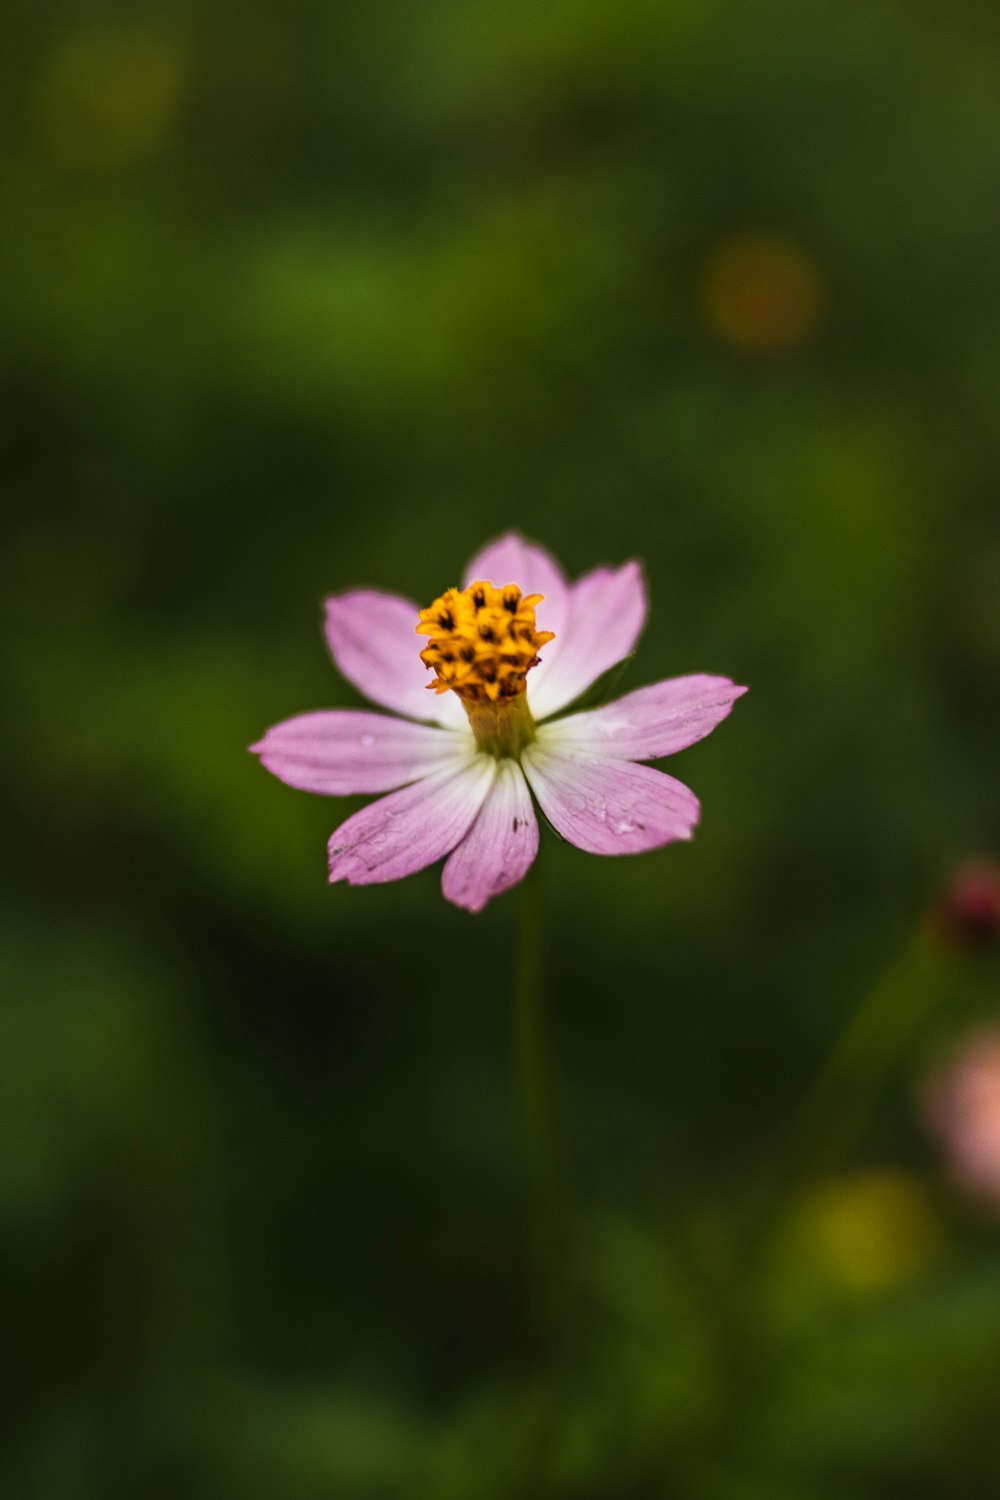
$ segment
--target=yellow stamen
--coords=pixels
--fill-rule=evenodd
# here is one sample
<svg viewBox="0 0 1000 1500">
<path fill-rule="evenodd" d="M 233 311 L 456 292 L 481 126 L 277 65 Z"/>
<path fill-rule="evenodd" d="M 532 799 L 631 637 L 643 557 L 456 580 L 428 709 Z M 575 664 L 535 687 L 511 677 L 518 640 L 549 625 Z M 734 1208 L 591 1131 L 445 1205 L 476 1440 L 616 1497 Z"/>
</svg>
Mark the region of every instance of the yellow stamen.
<svg viewBox="0 0 1000 1500">
<path fill-rule="evenodd" d="M 554 638 L 553 632 L 536 629 L 535 608 L 545 597 L 538 594 L 525 595 L 515 583 L 497 589 L 488 581 L 475 581 L 462 591 L 451 587 L 429 607 L 420 611 L 416 632 L 430 638 L 420 657 L 436 676 L 426 686 L 440 694 L 451 689 L 460 697 L 480 742 L 507 749 L 508 741 L 524 742 L 531 720 L 524 697 L 527 672 L 539 662 L 539 650 Z M 514 708 L 514 713 L 505 733 L 503 725 Z M 513 735 L 515 719 L 519 728 Z"/>
</svg>

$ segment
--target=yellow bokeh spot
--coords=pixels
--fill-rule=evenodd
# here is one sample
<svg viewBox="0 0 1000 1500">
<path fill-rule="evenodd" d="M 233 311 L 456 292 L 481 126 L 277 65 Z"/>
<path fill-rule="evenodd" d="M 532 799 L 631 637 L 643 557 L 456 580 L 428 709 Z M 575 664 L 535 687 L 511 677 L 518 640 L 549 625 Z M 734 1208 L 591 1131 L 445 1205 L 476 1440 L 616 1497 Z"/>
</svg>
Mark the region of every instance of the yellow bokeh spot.
<svg viewBox="0 0 1000 1500">
<path fill-rule="evenodd" d="M 752 352 L 785 351 L 804 343 L 819 325 L 827 298 L 819 269 L 806 252 L 790 240 L 774 235 L 748 233 L 727 240 L 709 255 L 702 274 L 703 311 L 710 328 L 724 343 Z"/>
<path fill-rule="evenodd" d="M 36 86 L 35 109 L 40 131 L 53 157 L 67 165 L 101 171 L 127 167 L 161 145 L 176 117 L 184 82 L 184 54 L 174 42 L 148 32 L 100 27 L 65 37 L 45 64 Z"/>
<path fill-rule="evenodd" d="M 799 1205 L 794 1236 L 800 1250 L 827 1278 L 850 1292 L 862 1293 L 880 1291 L 916 1278 L 938 1259 L 944 1247 L 944 1234 L 920 1180 L 902 1171 L 883 1169 L 863 1172 L 825 1182 L 812 1189 Z"/>
</svg>

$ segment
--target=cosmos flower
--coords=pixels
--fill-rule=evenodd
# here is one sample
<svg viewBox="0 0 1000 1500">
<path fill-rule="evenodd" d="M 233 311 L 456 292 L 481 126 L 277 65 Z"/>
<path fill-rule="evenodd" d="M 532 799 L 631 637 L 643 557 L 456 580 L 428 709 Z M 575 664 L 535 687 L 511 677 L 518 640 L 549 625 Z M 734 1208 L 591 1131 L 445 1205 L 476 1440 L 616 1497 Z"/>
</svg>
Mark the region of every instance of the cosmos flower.
<svg viewBox="0 0 1000 1500">
<path fill-rule="evenodd" d="M 946 1156 L 950 1176 L 957 1185 L 996 1210 L 1000 1210 L 1000 1027 L 986 1027 L 968 1036 L 944 1068 L 931 1081 L 924 1104 L 924 1113 Z"/>
<path fill-rule="evenodd" d="M 638 853 L 690 837 L 699 817 L 699 801 L 683 783 L 640 762 L 673 754 L 709 734 L 745 690 L 726 678 L 701 674 L 661 681 L 600 707 L 560 717 L 598 678 L 632 652 L 646 618 L 646 592 L 639 564 L 596 569 L 570 585 L 549 553 L 511 533 L 485 547 L 469 564 L 463 589 L 451 588 L 425 610 L 391 593 L 360 588 L 326 601 L 326 640 L 339 671 L 368 699 L 393 715 L 348 709 L 307 713 L 277 724 L 252 748 L 266 768 L 292 787 L 328 795 L 388 793 L 351 816 L 333 833 L 329 846 L 329 880 L 363 886 L 401 879 L 446 857 L 441 885 L 446 899 L 474 913 L 523 878 L 537 855 L 539 833 L 531 794 L 556 832 L 581 849 L 601 856 Z"/>
</svg>

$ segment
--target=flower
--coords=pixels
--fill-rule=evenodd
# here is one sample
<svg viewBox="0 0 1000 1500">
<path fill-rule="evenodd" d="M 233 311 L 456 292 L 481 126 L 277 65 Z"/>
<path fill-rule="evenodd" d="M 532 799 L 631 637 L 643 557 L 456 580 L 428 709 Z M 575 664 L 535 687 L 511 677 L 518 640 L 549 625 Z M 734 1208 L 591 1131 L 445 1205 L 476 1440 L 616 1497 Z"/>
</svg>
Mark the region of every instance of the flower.
<svg viewBox="0 0 1000 1500">
<path fill-rule="evenodd" d="M 943 1148 L 953 1182 L 994 1209 L 1000 1209 L 1000 1027 L 987 1026 L 966 1037 L 955 1055 L 930 1083 L 925 1101 L 925 1114 L 930 1127 Z"/>
<path fill-rule="evenodd" d="M 988 859 L 972 859 L 960 866 L 953 872 L 943 891 L 935 913 L 939 932 L 949 941 L 958 947 L 982 945 L 994 940 L 1000 932 L 1000 865 Z"/>
<path fill-rule="evenodd" d="M 745 690 L 724 677 L 701 674 L 658 682 L 598 708 L 555 718 L 633 649 L 646 618 L 646 596 L 641 567 L 598 568 L 569 585 L 556 561 L 540 547 L 510 533 L 486 546 L 470 563 L 463 589 L 449 589 L 426 610 L 390 593 L 359 588 L 327 600 L 325 636 L 337 667 L 369 700 L 399 716 L 343 709 L 306 713 L 277 724 L 252 748 L 267 769 L 292 787 L 331 796 L 389 792 L 348 818 L 330 837 L 328 879 L 361 886 L 401 879 L 445 857 L 442 883 L 445 899 L 474 913 L 524 877 L 538 852 L 538 828 L 531 793 L 558 834 L 586 852 L 605 855 L 637 853 L 690 837 L 699 817 L 699 801 L 683 783 L 640 762 L 673 754 L 709 734 Z"/>
</svg>

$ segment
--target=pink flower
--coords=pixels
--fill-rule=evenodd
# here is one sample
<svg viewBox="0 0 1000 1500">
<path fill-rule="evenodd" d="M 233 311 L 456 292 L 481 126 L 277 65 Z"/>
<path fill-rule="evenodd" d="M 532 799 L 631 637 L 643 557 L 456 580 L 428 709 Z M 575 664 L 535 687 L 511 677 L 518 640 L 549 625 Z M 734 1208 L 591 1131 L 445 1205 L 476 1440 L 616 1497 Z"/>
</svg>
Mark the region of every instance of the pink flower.
<svg viewBox="0 0 1000 1500">
<path fill-rule="evenodd" d="M 943 892 L 935 913 L 938 929 L 946 939 L 958 946 L 974 946 L 995 940 L 1000 930 L 1000 865 L 989 859 L 971 859 L 954 870 Z"/>
<path fill-rule="evenodd" d="M 1000 1029 L 990 1026 L 966 1038 L 959 1051 L 931 1083 L 925 1105 L 928 1122 L 944 1148 L 951 1176 L 957 1185 L 996 1209 L 1000 1209 Z"/>
<path fill-rule="evenodd" d="M 699 817 L 699 801 L 683 783 L 640 762 L 673 754 L 709 734 L 745 690 L 723 677 L 700 674 L 658 682 L 598 708 L 555 718 L 634 648 L 647 614 L 645 583 L 638 563 L 596 569 L 570 585 L 549 553 L 511 533 L 485 547 L 469 565 L 464 590 L 450 589 L 426 611 L 396 595 L 364 588 L 328 599 L 325 636 L 337 667 L 369 700 L 399 716 L 339 709 L 304 714 L 275 725 L 253 749 L 267 769 L 294 788 L 330 795 L 389 792 L 344 821 L 329 843 L 329 881 L 363 885 L 401 879 L 445 857 L 442 893 L 453 903 L 474 912 L 523 878 L 536 856 L 539 833 L 531 793 L 556 831 L 583 851 L 605 855 L 638 853 L 690 837 Z"/>
</svg>

